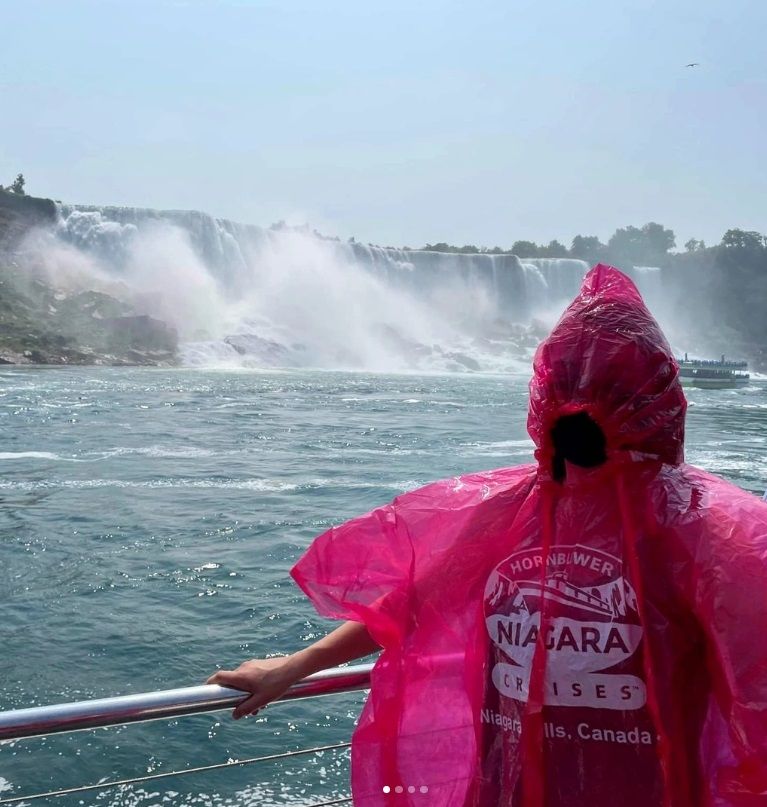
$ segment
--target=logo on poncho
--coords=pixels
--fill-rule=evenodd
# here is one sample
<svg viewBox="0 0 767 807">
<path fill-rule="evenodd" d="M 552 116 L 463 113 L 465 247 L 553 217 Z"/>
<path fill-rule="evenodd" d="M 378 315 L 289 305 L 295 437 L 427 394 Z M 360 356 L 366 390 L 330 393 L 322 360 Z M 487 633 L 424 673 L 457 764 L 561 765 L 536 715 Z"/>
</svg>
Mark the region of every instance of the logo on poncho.
<svg viewBox="0 0 767 807">
<path fill-rule="evenodd" d="M 518 551 L 500 563 L 489 577 L 485 591 L 485 621 L 491 639 L 498 651 L 492 671 L 492 681 L 502 695 L 524 702 L 528 699 L 530 676 L 536 644 L 542 640 L 546 651 L 545 705 L 576 706 L 621 710 L 639 709 L 646 703 L 646 684 L 636 675 L 638 663 L 634 657 L 642 637 L 635 592 L 623 576 L 621 559 L 601 551 L 579 545 L 557 546 L 547 555 L 545 572 L 541 548 Z M 545 618 L 541 637 L 541 609 L 545 603 Z"/>
</svg>

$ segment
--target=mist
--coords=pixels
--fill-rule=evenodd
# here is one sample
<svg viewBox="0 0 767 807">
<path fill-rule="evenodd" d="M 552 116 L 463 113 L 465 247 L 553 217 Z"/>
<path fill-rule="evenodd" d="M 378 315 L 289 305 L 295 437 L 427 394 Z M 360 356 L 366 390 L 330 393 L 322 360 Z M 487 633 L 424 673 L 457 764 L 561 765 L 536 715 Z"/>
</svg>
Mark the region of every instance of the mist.
<svg viewBox="0 0 767 807">
<path fill-rule="evenodd" d="M 57 227 L 29 235 L 25 247 L 54 286 L 71 290 L 95 289 L 125 302 L 135 311 L 165 321 L 178 332 L 180 362 L 193 367 L 287 367 L 361 370 L 379 372 L 527 372 L 533 351 L 575 294 L 589 265 L 581 260 L 545 258 L 521 261 L 512 255 L 456 254 L 384 248 L 325 238 L 307 228 L 245 226 L 193 212 L 165 212 L 127 208 L 82 208 L 59 206 Z M 633 272 L 651 307 L 673 340 L 679 337 L 658 268 L 643 267 Z"/>
</svg>

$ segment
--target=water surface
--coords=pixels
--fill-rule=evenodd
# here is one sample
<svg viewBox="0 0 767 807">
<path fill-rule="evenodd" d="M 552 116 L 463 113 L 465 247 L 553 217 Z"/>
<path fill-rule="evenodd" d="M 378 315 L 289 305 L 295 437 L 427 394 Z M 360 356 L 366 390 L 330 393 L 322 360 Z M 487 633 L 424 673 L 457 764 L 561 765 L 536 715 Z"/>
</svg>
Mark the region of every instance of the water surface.
<svg viewBox="0 0 767 807">
<path fill-rule="evenodd" d="M 453 474 L 531 461 L 532 447 L 525 430 L 528 380 L 521 376 L 395 376 L 316 372 L 252 372 L 89 368 L 0 370 L 0 632 L 0 709 L 198 684 L 219 664 L 230 668 L 246 658 L 299 649 L 334 626 L 317 615 L 286 573 L 314 536 L 332 525 L 428 481 Z M 0 797 L 348 740 L 364 696 L 352 694 L 270 707 L 256 718 L 234 723 L 223 713 L 0 745 Z M 287 762 L 167 780 L 151 788 L 134 787 L 49 800 L 54 805 L 304 805 L 348 793 L 348 752 L 328 752 Z M 688 459 L 760 495 L 767 481 L 767 389 L 761 382 L 740 391 L 689 391 Z"/>
</svg>

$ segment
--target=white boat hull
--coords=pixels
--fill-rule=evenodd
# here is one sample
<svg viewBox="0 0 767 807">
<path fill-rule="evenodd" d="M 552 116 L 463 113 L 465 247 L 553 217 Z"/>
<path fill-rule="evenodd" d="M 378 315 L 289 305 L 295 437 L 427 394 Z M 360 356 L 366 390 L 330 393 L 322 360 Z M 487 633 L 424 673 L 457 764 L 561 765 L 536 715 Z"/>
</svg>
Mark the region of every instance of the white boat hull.
<svg viewBox="0 0 767 807">
<path fill-rule="evenodd" d="M 694 387 L 704 389 L 730 389 L 748 386 L 750 382 L 750 378 L 701 378 L 679 377 L 683 387 Z"/>
</svg>

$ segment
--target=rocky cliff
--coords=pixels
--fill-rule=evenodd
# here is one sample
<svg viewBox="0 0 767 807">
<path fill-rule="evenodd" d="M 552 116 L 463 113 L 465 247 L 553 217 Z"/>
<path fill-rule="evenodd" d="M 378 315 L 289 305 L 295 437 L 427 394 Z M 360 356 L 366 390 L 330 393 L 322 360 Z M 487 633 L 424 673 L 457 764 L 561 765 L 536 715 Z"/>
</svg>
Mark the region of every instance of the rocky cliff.
<svg viewBox="0 0 767 807">
<path fill-rule="evenodd" d="M 12 194 L 0 190 L 0 364 L 166 365 L 175 363 L 178 343 L 175 330 L 163 322 L 136 311 L 127 303 L 105 293 L 58 286 L 56 278 L 42 271 L 32 250 L 25 249 L 25 240 L 34 230 L 52 228 L 56 225 L 56 206 L 52 200 Z"/>
</svg>

